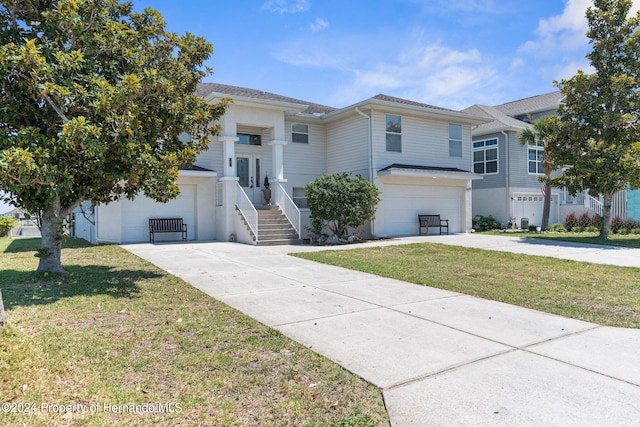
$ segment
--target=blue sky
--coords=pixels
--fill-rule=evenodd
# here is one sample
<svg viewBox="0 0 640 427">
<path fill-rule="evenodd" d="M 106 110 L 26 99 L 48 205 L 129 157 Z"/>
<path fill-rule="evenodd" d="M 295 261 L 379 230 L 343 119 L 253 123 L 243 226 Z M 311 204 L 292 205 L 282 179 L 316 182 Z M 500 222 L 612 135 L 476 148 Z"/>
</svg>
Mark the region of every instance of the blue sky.
<svg viewBox="0 0 640 427">
<path fill-rule="evenodd" d="M 454 109 L 462 109 L 476 103 L 494 105 L 556 90 L 552 80 L 572 77 L 579 68 L 590 72 L 585 55 L 589 50 L 585 12 L 592 0 L 225 0 L 132 0 L 137 10 L 150 7 L 162 12 L 169 30 L 182 34 L 188 32 L 204 37 L 213 44 L 215 53 L 207 63 L 215 72 L 204 80 L 262 90 L 334 107 L 344 107 L 381 93 Z M 640 0 L 634 0 L 634 11 L 640 6 Z M 0 213 L 7 207 L 0 202 Z"/>
<path fill-rule="evenodd" d="M 459 110 L 475 103 L 493 105 L 555 90 L 552 80 L 571 77 L 578 69 L 589 70 L 585 55 L 589 49 L 585 12 L 591 0 L 316 0 L 199 1 L 195 0 L 133 0 L 137 8 L 151 7 L 162 12 L 169 30 L 183 33 L 187 31 L 206 37 L 214 46 L 215 52 L 208 64 L 215 72 L 204 80 L 263 90 L 335 107 L 343 107 L 381 93 Z"/>
</svg>

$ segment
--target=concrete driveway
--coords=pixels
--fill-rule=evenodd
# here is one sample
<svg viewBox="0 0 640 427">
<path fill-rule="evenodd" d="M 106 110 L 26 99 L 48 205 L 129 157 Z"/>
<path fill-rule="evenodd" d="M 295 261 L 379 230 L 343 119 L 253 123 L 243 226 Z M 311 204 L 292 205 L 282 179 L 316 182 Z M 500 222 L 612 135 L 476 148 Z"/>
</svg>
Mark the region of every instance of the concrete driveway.
<svg viewBox="0 0 640 427">
<path fill-rule="evenodd" d="M 213 242 L 209 243 L 124 245 L 125 249 L 184 279 L 203 291 L 322 354 L 379 387 L 382 391 L 392 426 L 480 425 L 640 426 L 640 330 L 605 327 L 509 305 L 317 263 L 288 256 L 289 252 L 328 249 L 311 246 L 256 247 L 234 243 Z M 416 242 L 433 242 L 589 261 L 640 266 L 640 250 L 582 247 L 572 244 L 524 243 L 520 239 L 479 235 L 454 235 L 406 238 L 363 244 L 357 246 L 385 245 Z"/>
</svg>

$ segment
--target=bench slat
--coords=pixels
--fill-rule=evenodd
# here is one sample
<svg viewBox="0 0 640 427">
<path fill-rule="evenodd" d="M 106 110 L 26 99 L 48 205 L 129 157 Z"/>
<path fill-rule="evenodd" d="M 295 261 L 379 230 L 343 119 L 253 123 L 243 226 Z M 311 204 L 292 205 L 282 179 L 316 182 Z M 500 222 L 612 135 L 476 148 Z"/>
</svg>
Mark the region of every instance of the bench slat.
<svg viewBox="0 0 640 427">
<path fill-rule="evenodd" d="M 449 225 L 447 219 L 441 219 L 439 215 L 418 215 L 419 223 L 419 235 L 422 235 L 422 228 L 426 229 L 426 235 L 429 231 L 429 227 L 437 227 L 440 231 L 441 236 L 443 228 L 446 229 L 447 236 L 449 232 Z"/>
<path fill-rule="evenodd" d="M 185 241 L 187 240 L 187 224 L 183 223 L 183 218 L 149 218 L 149 238 L 151 243 L 155 243 L 154 242 L 155 233 L 176 232 L 180 232 L 182 235 L 182 240 Z"/>
</svg>

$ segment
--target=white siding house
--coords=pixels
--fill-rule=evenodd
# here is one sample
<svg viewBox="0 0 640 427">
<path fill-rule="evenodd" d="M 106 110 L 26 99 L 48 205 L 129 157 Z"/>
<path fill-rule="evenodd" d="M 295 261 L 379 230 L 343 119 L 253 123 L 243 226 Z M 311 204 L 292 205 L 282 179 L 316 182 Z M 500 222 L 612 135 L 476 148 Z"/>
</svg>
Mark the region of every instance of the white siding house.
<svg viewBox="0 0 640 427">
<path fill-rule="evenodd" d="M 123 200 L 96 207 L 88 223 L 84 215 L 75 214 L 77 235 L 93 242 L 140 242 L 149 240 L 148 218 L 178 217 L 188 224 L 188 240 L 232 240 L 255 244 L 268 241 L 272 231 L 264 224 L 265 210 L 273 212 L 275 208 L 265 206 L 265 177 L 270 181 L 271 204 L 276 205 L 297 238 L 305 236 L 310 213 L 305 204 L 304 185 L 325 173 L 352 172 L 371 180 L 382 192 L 375 219 L 366 229 L 375 237 L 418 235 L 417 214 L 439 214 L 450 222 L 450 232 L 470 232 L 472 216 L 472 182 L 483 177 L 473 172 L 471 141 L 472 128 L 491 120 L 479 116 L 388 96 L 379 95 L 348 107 L 337 109 L 261 91 L 211 83 L 200 84 L 198 94 L 211 102 L 230 97 L 233 101 L 219 123 L 222 131 L 198 157 L 194 166 L 181 171 L 178 181 L 182 196 L 163 205 L 141 196 L 132 201 Z M 180 233 L 157 234 L 157 241 L 181 239 Z"/>
</svg>

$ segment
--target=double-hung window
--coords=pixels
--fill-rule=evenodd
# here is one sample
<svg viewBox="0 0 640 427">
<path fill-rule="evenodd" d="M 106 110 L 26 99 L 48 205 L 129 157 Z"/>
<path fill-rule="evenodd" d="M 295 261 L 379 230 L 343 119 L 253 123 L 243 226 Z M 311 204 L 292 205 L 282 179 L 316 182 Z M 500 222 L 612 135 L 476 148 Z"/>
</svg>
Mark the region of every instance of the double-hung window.
<svg viewBox="0 0 640 427">
<path fill-rule="evenodd" d="M 449 124 L 449 157 L 462 157 L 462 126 L 458 124 Z"/>
<path fill-rule="evenodd" d="M 545 173 L 542 166 L 542 161 L 544 154 L 544 149 L 541 143 L 536 142 L 536 145 L 528 145 L 528 170 L 529 174 L 535 174 L 540 175 Z"/>
<path fill-rule="evenodd" d="M 475 173 L 486 175 L 489 174 L 494 174 L 498 173 L 498 139 L 496 138 L 495 138 L 473 142 L 473 169 Z"/>
<path fill-rule="evenodd" d="M 391 152 L 401 152 L 402 145 L 401 136 L 401 116 L 393 115 L 386 115 L 386 151 Z"/>
<path fill-rule="evenodd" d="M 309 144 L 309 132 L 308 125 L 304 124 L 292 123 L 292 142 L 296 143 L 300 143 Z"/>
</svg>

